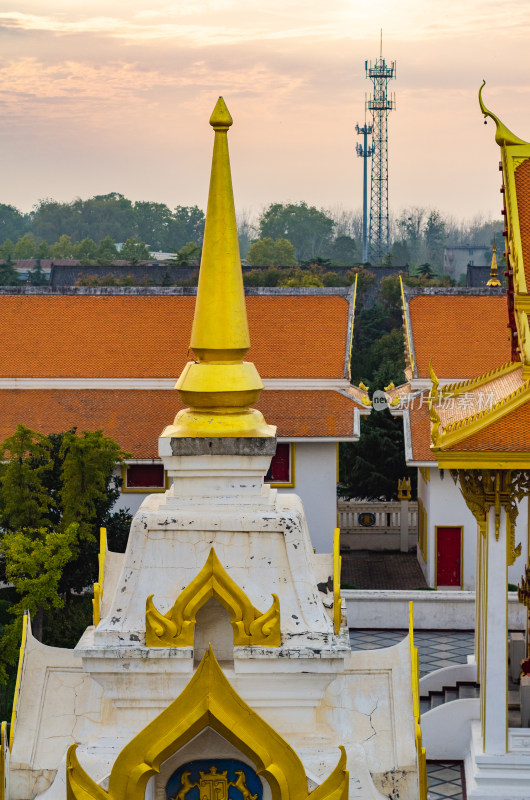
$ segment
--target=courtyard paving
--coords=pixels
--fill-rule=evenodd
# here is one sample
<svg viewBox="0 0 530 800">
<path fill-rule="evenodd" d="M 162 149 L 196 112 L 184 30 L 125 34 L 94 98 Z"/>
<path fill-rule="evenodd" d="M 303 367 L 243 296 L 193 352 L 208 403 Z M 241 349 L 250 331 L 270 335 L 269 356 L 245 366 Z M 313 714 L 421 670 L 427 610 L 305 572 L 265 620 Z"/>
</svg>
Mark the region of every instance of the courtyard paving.
<svg viewBox="0 0 530 800">
<path fill-rule="evenodd" d="M 427 584 L 417 560 L 415 552 L 403 553 L 396 551 L 378 551 L 356 550 L 341 553 L 342 561 L 341 580 L 343 584 L 360 589 L 387 589 L 410 590 L 421 588 L 425 588 Z"/>
</svg>

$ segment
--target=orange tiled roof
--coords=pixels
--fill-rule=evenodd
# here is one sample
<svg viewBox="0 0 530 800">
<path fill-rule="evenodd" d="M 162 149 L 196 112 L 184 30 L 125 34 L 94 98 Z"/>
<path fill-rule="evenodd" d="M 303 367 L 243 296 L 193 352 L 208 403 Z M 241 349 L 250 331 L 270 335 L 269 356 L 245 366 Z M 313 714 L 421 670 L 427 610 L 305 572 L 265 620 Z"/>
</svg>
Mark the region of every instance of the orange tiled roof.
<svg viewBox="0 0 530 800">
<path fill-rule="evenodd" d="M 530 290 L 530 160 L 525 160 L 516 168 L 514 173 L 517 199 L 517 207 L 519 219 L 519 223 L 524 271 L 526 280 L 527 290 Z"/>
<path fill-rule="evenodd" d="M 102 377 L 177 378 L 186 362 L 195 302 L 195 296 L 169 295 L 55 295 L 0 295 L 0 377 L 34 377 L 69 378 Z M 263 378 L 343 378 L 346 352 L 349 306 L 347 297 L 335 295 L 289 295 L 283 296 L 260 295 L 246 297 L 252 346 L 246 359 L 254 362 Z"/>
<path fill-rule="evenodd" d="M 438 295 L 416 295 L 408 301 L 418 378 L 429 378 L 429 361 L 431 360 L 437 376 L 443 379 L 465 379 L 484 373 L 510 360 L 511 354 L 506 298 L 502 296 Z"/>
<path fill-rule="evenodd" d="M 473 434 L 466 439 L 448 448 L 447 452 L 458 451 L 493 452 L 530 452 L 530 403 L 527 403 L 519 408 L 503 417 L 489 426 Z"/>
<path fill-rule="evenodd" d="M 161 390 L 0 390 L 0 441 L 11 435 L 19 423 L 44 433 L 64 431 L 76 425 L 79 431 L 103 429 L 105 434 L 113 437 L 135 458 L 157 458 L 157 440 L 165 426 L 172 423 L 175 415 L 182 407 L 177 391 Z M 335 391 L 283 391 L 267 390 L 262 393 L 257 406 L 263 413 L 268 423 L 277 425 L 279 437 L 349 437 L 353 435 L 354 405 L 350 399 Z"/>
<path fill-rule="evenodd" d="M 420 397 L 414 398 L 414 402 L 411 401 L 410 413 L 410 421 L 411 439 L 413 458 L 414 461 L 430 461 L 435 462 L 436 460 L 430 448 L 431 440 L 431 424 L 427 400 L 428 392 L 424 393 L 424 401 L 420 408 Z"/>
</svg>

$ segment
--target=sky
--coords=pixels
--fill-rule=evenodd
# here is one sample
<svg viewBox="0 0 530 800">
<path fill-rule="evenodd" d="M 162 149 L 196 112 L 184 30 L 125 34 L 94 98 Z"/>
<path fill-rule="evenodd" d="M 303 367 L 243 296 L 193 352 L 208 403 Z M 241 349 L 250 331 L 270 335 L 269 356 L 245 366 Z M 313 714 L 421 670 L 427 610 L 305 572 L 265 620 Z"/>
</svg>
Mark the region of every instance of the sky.
<svg viewBox="0 0 530 800">
<path fill-rule="evenodd" d="M 362 160 L 355 156 L 355 123 L 363 124 L 365 93 L 371 89 L 363 64 L 378 57 L 381 27 L 384 58 L 397 61 L 397 77 L 393 84 L 397 107 L 389 116 L 389 204 L 394 213 L 411 206 L 435 207 L 460 222 L 481 215 L 498 218 L 501 210 L 499 156 L 491 120 L 485 127 L 477 103 L 478 87 L 485 78 L 484 101 L 520 137 L 530 140 L 530 3 L 522 0 L 289 0 L 177 0 L 0 0 L 0 201 L 27 211 L 45 197 L 65 201 L 118 191 L 133 200 L 150 200 L 175 205 L 206 205 L 213 135 L 208 120 L 218 96 L 223 95 L 234 120 L 229 139 L 237 213 L 256 216 L 271 202 L 305 202 L 323 209 L 358 209 L 362 203 Z"/>
</svg>

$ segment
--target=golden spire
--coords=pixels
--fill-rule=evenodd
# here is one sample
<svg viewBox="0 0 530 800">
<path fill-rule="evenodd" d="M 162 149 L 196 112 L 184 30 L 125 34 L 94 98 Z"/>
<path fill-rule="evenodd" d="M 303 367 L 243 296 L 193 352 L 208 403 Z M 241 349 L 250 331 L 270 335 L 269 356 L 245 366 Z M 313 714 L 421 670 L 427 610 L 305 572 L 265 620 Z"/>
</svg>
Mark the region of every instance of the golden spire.
<svg viewBox="0 0 530 800">
<path fill-rule="evenodd" d="M 496 244 L 494 240 L 492 247 L 492 256 L 490 278 L 486 285 L 490 287 L 500 287 L 501 283 L 498 277 L 498 272 L 496 256 Z"/>
<path fill-rule="evenodd" d="M 275 427 L 267 425 L 261 413 L 248 407 L 259 398 L 263 384 L 253 363 L 243 361 L 250 344 L 235 214 L 227 136 L 232 119 L 224 101 L 220 96 L 210 119 L 215 134 L 209 193 L 199 279 L 190 346 L 198 360 L 186 365 L 175 387 L 183 400 L 190 407 L 178 413 L 173 424 L 164 430 L 162 437 L 271 437 L 275 435 Z"/>
</svg>

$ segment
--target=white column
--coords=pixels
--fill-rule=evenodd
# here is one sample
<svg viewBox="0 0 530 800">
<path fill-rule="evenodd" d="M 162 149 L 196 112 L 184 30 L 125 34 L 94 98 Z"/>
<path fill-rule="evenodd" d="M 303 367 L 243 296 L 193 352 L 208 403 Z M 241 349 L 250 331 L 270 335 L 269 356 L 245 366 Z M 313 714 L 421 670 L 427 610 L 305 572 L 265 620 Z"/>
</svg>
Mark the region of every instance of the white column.
<svg viewBox="0 0 530 800">
<path fill-rule="evenodd" d="M 408 536 L 409 526 L 408 511 L 409 503 L 407 499 L 401 499 L 400 504 L 400 552 L 408 552 Z"/>
<path fill-rule="evenodd" d="M 484 653 L 485 657 L 481 672 L 483 679 L 481 690 L 483 694 L 482 712 L 483 716 L 482 722 L 484 745 L 484 753 L 490 755 L 501 755 L 507 752 L 507 612 L 507 538 L 505 509 L 501 505 L 499 535 L 497 541 L 495 529 L 495 511 L 493 507 L 489 510 L 486 540 L 483 545 L 488 549 L 485 561 L 486 572 L 484 584 L 485 596 L 485 626 L 481 631 L 485 645 Z"/>
</svg>

